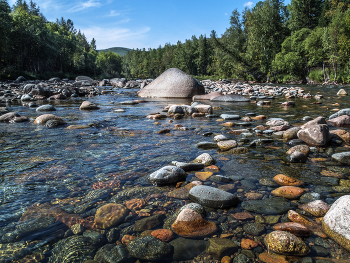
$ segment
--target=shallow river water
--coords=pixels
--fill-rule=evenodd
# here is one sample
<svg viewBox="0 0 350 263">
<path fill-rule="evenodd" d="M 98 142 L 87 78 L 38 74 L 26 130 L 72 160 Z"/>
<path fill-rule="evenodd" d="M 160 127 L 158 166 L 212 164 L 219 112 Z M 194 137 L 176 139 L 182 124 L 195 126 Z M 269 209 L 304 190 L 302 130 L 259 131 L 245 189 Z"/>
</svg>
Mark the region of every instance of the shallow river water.
<svg viewBox="0 0 350 263">
<path fill-rule="evenodd" d="M 0 262 L 82 262 L 93 258 L 97 250 L 107 243 L 120 244 L 124 235 L 139 237 L 142 232 L 133 230 L 134 223 L 139 219 L 158 214 L 165 214 L 164 223 L 153 228 L 165 228 L 172 215 L 190 200 L 168 197 L 167 193 L 175 189 L 175 185 L 155 187 L 147 179 L 148 175 L 173 161 L 190 162 L 205 151 L 215 159 L 220 170 L 213 174 L 231 177 L 236 187 L 230 191 L 237 192 L 242 201 L 247 200 L 246 193 L 260 193 L 268 199 L 275 185 L 263 185 L 261 179 L 271 179 L 278 174 L 283 174 L 305 181 L 304 191 L 320 193 L 323 200 L 331 205 L 339 196 L 347 194 L 334 191 L 332 186 L 338 185 L 339 178 L 324 176 L 334 172 L 348 179 L 350 167 L 331 161 L 331 153 L 349 150 L 344 146 L 331 145 L 311 154 L 306 163 L 294 164 L 286 161 L 286 151 L 291 147 L 286 140 L 276 139 L 269 143 L 248 148 L 249 143 L 255 139 L 272 138 L 268 135 L 256 136 L 240 143 L 250 151 L 244 154 L 226 154 L 213 149 L 198 149 L 195 144 L 205 141 L 213 141 L 213 136 L 218 133 L 240 141 L 240 136 L 228 134 L 231 129 L 251 128 L 265 124 L 266 120 L 254 121 L 243 126 L 223 127 L 219 115 L 226 113 L 239 115 L 243 117 L 250 113 L 265 115 L 269 118 L 282 118 L 292 125 L 299 126 L 306 122 L 301 119 L 306 116 L 314 117 L 322 116 L 327 118 L 338 109 L 350 108 L 350 101 L 347 96 L 337 97 L 338 87 L 304 86 L 313 96 L 319 92 L 325 97 L 321 100 L 309 99 L 289 99 L 295 101 L 295 107 L 281 107 L 280 103 L 289 100 L 280 96 L 272 100 L 271 106 L 258 106 L 253 103 L 213 103 L 202 100 L 202 103 L 222 108 L 214 111 L 215 118 L 196 118 L 186 117 L 169 123 L 170 118 L 159 120 L 150 120 L 145 117 L 151 113 L 160 112 L 169 104 L 190 104 L 191 100 L 157 99 L 144 99 L 148 102 L 134 105 L 124 105 L 118 103 L 138 99 L 136 90 L 115 89 L 110 94 L 88 98 L 76 98 L 52 103 L 57 111 L 52 113 L 63 118 L 66 124 L 57 128 L 49 128 L 31 123 L 0 123 Z M 239 248 L 234 255 L 243 254 L 251 261 L 258 261 L 258 255 L 266 250 L 262 240 L 264 234 L 271 232 L 273 224 L 288 221 L 285 214 L 274 215 L 273 223 L 264 222 L 265 230 L 257 236 L 253 236 L 242 229 L 245 224 L 255 222 L 261 214 L 251 211 L 252 218 L 237 220 L 231 215 L 245 211 L 240 205 L 227 210 L 207 209 L 206 220 L 214 222 L 219 226 L 216 237 L 225 234 L 239 245 L 242 238 L 248 237 L 260 242 L 258 247 L 250 251 Z M 114 229 L 99 230 L 92 225 L 96 209 L 105 203 L 116 202 L 122 204 L 131 199 L 142 199 L 146 202 L 139 208 L 130 211 L 128 216 Z M 315 247 L 303 262 L 320 262 L 326 259 L 348 259 L 348 254 L 333 242 L 314 235 L 303 240 Z M 91 237 L 95 241 L 88 247 L 71 245 L 71 251 L 65 242 L 74 235 L 72 226 L 80 222 L 83 227 L 76 235 Z M 185 260 L 216 261 L 211 256 L 198 248 L 198 253 L 187 257 L 176 256 L 161 261 L 168 262 Z M 23 104 L 10 104 L 8 108 L 34 120 L 40 113 Z M 101 109 L 93 111 L 80 111 L 79 107 L 84 99 L 96 103 Z M 217 187 L 227 184 L 208 179 L 203 184 Z M 65 129 L 69 125 L 83 125 L 91 126 L 84 129 Z M 187 181 L 199 180 L 193 172 L 188 172 Z M 188 130 L 174 130 L 174 124 L 181 124 Z M 157 134 L 161 129 L 171 129 L 169 134 Z M 207 132 L 213 132 L 212 136 L 202 136 Z M 290 204 L 301 204 L 300 199 Z M 208 240 L 211 236 L 202 239 L 194 241 Z M 115 112 L 122 108 L 125 112 Z M 62 256 L 58 250 L 65 251 Z"/>
</svg>

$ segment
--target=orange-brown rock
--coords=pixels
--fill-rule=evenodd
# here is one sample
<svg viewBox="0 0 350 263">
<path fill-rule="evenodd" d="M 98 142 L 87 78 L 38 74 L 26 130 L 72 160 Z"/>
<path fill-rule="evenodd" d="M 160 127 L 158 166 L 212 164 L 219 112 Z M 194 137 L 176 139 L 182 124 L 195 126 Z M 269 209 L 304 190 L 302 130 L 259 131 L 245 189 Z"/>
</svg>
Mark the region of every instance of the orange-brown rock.
<svg viewBox="0 0 350 263">
<path fill-rule="evenodd" d="M 289 263 L 295 261 L 297 261 L 301 259 L 301 257 L 291 256 L 282 255 L 276 254 L 272 252 L 264 252 L 260 254 L 259 255 L 259 260 L 266 263 Z"/>
<path fill-rule="evenodd" d="M 246 239 L 244 237 L 241 241 L 241 246 L 243 249 L 247 249 L 249 250 L 254 248 L 258 246 L 258 243 L 250 239 Z"/>
<path fill-rule="evenodd" d="M 221 259 L 221 263 L 231 263 L 232 261 L 231 257 L 227 256 L 225 256 Z"/>
<path fill-rule="evenodd" d="M 173 239 L 174 235 L 174 234 L 171 230 L 167 229 L 159 229 L 152 231 L 151 235 L 152 235 L 157 238 L 164 242 L 167 242 Z"/>
<path fill-rule="evenodd" d="M 304 237 L 309 236 L 311 235 L 311 231 L 305 226 L 299 223 L 293 222 L 287 222 L 285 223 L 280 223 L 273 226 L 273 229 L 276 230 L 286 231 L 291 233 L 297 236 Z"/>
<path fill-rule="evenodd" d="M 167 196 L 170 197 L 181 199 L 189 199 L 189 192 L 193 187 L 198 185 L 202 185 L 203 183 L 199 181 L 195 181 L 185 185 L 185 186 L 178 189 L 176 189 L 168 193 Z"/>
<path fill-rule="evenodd" d="M 299 198 L 303 193 L 304 195 L 304 190 L 298 187 L 292 186 L 282 186 L 272 191 L 271 194 L 275 196 L 282 197 L 289 199 L 295 199 Z"/>
<path fill-rule="evenodd" d="M 278 174 L 272 179 L 278 184 L 284 186 L 300 186 L 304 184 L 303 182 L 297 179 L 292 178 L 288 176 L 282 174 Z"/>
<path fill-rule="evenodd" d="M 136 236 L 128 235 L 124 235 L 122 238 L 121 243 L 122 241 L 122 244 L 126 245 L 131 241 L 136 238 Z"/>
<path fill-rule="evenodd" d="M 232 214 L 232 217 L 238 220 L 243 220 L 252 219 L 255 217 L 248 212 L 246 211 L 243 212 L 239 212 Z"/>
<path fill-rule="evenodd" d="M 98 208 L 95 217 L 95 222 L 96 228 L 105 229 L 109 228 L 118 224 L 124 219 L 128 212 L 128 209 L 124 206 L 120 204 L 110 203 Z"/>
<path fill-rule="evenodd" d="M 213 176 L 213 172 L 196 172 L 195 175 L 197 178 L 203 181 L 206 181 L 212 174 Z"/>
<path fill-rule="evenodd" d="M 301 215 L 295 211 L 291 210 L 289 210 L 287 215 L 289 220 L 290 220 L 293 222 L 299 223 L 305 226 L 314 234 L 319 236 L 323 238 L 327 238 L 326 234 L 323 231 L 321 225 L 317 224 L 316 222 Z"/>
<path fill-rule="evenodd" d="M 338 129 L 336 130 L 334 130 L 330 131 L 331 137 L 333 137 L 333 138 L 342 140 L 344 143 L 349 144 L 350 144 L 350 133 L 344 130 Z"/>
<path fill-rule="evenodd" d="M 263 120 L 267 119 L 267 116 L 263 115 L 259 115 L 251 118 L 254 120 Z"/>
<path fill-rule="evenodd" d="M 304 153 L 307 157 L 308 153 L 309 155 L 310 149 L 307 145 L 297 145 L 289 149 L 286 153 L 289 155 L 290 155 L 297 151 Z"/>
<path fill-rule="evenodd" d="M 228 127 L 231 127 L 235 125 L 235 123 L 231 122 L 226 122 L 221 125 Z"/>
<path fill-rule="evenodd" d="M 205 171 L 218 172 L 220 170 L 218 166 L 214 165 L 210 165 L 210 166 L 205 167 Z"/>
<path fill-rule="evenodd" d="M 48 120 L 55 120 L 59 122 L 59 123 L 63 123 L 63 120 L 59 117 L 52 114 L 44 114 L 39 116 L 35 119 L 34 123 L 36 124 L 40 124 L 44 125 Z"/>
<path fill-rule="evenodd" d="M 344 176 L 338 173 L 337 173 L 330 171 L 326 170 L 322 170 L 321 173 L 322 176 L 330 177 L 341 178 L 345 178 Z"/>
</svg>

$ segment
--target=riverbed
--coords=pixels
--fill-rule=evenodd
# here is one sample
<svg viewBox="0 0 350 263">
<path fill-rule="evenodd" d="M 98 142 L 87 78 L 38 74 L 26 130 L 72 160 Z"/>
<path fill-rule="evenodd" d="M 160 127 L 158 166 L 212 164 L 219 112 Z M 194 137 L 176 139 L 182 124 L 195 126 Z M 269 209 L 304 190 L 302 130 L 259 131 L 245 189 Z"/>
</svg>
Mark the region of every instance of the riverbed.
<svg viewBox="0 0 350 263">
<path fill-rule="evenodd" d="M 30 258 L 39 262 L 81 262 L 93 258 L 97 250 L 106 244 L 122 244 L 124 236 L 139 237 L 143 231 L 135 231 L 134 225 L 137 220 L 159 214 L 165 215 L 163 221 L 152 229 L 168 228 L 172 217 L 189 199 L 169 197 L 168 193 L 176 189 L 176 184 L 154 187 L 146 176 L 174 161 L 190 162 L 203 153 L 208 153 L 215 159 L 218 169 L 213 174 L 233 178 L 229 183 L 196 177 L 195 171 L 188 172 L 186 182 L 198 180 L 209 186 L 218 187 L 227 184 L 235 185 L 229 191 L 237 193 L 241 201 L 247 201 L 247 193 L 260 193 L 262 199 L 271 197 L 270 192 L 277 186 L 261 183 L 265 181 L 270 182 L 275 175 L 283 174 L 303 181 L 305 193 L 319 193 L 323 201 L 331 205 L 337 198 L 348 193 L 337 192 L 331 187 L 339 184 L 339 178 L 326 176 L 333 173 L 349 180 L 350 167 L 331 160 L 331 154 L 348 150 L 347 145 L 331 145 L 319 148 L 310 155 L 306 163 L 289 163 L 286 157 L 286 151 L 293 146 L 287 141 L 275 138 L 268 134 L 255 135 L 247 139 L 228 133 L 230 130 L 249 129 L 265 124 L 267 120 L 254 120 L 250 122 L 234 121 L 236 126 L 224 127 L 220 114 L 233 114 L 243 116 L 265 115 L 269 118 L 282 118 L 294 126 L 302 126 L 305 115 L 314 118 L 321 116 L 327 118 L 339 109 L 350 108 L 350 102 L 347 96 L 336 96 L 339 87 L 303 86 L 305 90 L 314 95 L 322 93 L 323 99 L 287 99 L 282 96 L 270 100 L 272 104 L 259 106 L 255 103 L 229 103 L 201 101 L 214 107 L 212 118 L 204 117 L 175 119 L 169 118 L 154 120 L 145 117 L 152 113 L 166 113 L 163 109 L 170 104 L 190 104 L 192 100 L 172 99 L 146 99 L 141 103 L 130 105 L 122 102 L 138 100 L 136 90 L 107 88 L 108 94 L 86 98 L 75 98 L 49 102 L 57 109 L 53 114 L 62 118 L 67 124 L 54 128 L 33 124 L 33 119 L 42 114 L 22 103 L 14 103 L 7 105 L 9 109 L 29 118 L 31 122 L 19 123 L 0 123 L 0 262 L 25 262 Z M 249 210 L 250 218 L 237 219 L 232 215 L 246 211 L 241 205 L 227 209 L 207 209 L 207 220 L 213 222 L 218 226 L 217 237 L 227 237 L 239 245 L 243 238 L 252 238 L 260 244 L 257 249 L 249 250 L 238 248 L 234 255 L 244 254 L 249 260 L 257 260 L 260 254 L 267 250 L 262 241 L 264 235 L 272 231 L 273 224 L 288 221 L 285 213 L 275 214 L 273 223 L 261 222 L 266 229 L 256 237 L 243 230 L 245 224 L 252 223 L 267 215 Z M 100 230 L 93 226 L 96 210 L 103 205 L 111 202 L 123 204 L 134 199 L 146 200 L 140 207 L 131 210 L 115 230 L 108 229 Z M 348 259 L 348 254 L 338 245 L 330 240 L 313 235 L 304 239 L 305 243 L 314 248 L 308 257 L 316 262 L 322 258 L 337 259 Z M 241 154 L 228 154 L 217 149 L 201 149 L 196 146 L 200 142 L 213 142 L 213 138 L 217 133 L 240 142 L 241 147 L 247 147 L 248 152 Z M 87 249 L 83 246 L 73 246 L 71 253 L 79 255 L 73 260 L 68 257 L 63 260 L 57 249 L 64 251 L 66 244 L 74 236 L 93 237 L 94 242 Z M 206 261 L 216 261 L 199 248 L 198 253 L 191 258 L 168 258 L 166 262 L 191 260 Z M 97 104 L 100 109 L 92 111 L 82 111 L 78 108 L 85 99 Z M 272 139 L 270 143 L 253 146 L 248 146 L 254 139 Z M 280 103 L 291 100 L 295 102 L 295 107 L 282 107 Z M 67 129 L 67 125 L 89 125 L 83 129 Z M 78 223 L 82 224 L 81 232 L 71 228 Z M 301 200 L 287 201 L 296 207 Z M 169 128 L 169 133 L 161 134 L 157 132 Z M 208 241 L 210 236 L 193 241 Z M 184 129 L 175 129 L 175 124 L 180 124 Z M 173 240 L 180 238 L 175 234 Z M 341 128 L 349 132 L 350 128 Z M 48 104 L 42 101 L 37 104 Z"/>
</svg>

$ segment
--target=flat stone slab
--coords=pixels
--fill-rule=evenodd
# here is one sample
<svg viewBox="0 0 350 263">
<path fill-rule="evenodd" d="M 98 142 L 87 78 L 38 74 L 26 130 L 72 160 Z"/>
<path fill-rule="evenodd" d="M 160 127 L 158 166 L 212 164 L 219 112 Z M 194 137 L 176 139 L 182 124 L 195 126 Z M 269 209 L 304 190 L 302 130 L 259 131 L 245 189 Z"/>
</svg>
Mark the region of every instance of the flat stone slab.
<svg viewBox="0 0 350 263">
<path fill-rule="evenodd" d="M 274 197 L 276 198 L 272 198 L 261 200 L 257 200 L 243 201 L 242 206 L 245 210 L 253 212 L 271 215 L 272 214 L 282 214 L 296 207 L 296 205 L 293 206 L 289 201 L 284 198 L 280 197 Z"/>
</svg>

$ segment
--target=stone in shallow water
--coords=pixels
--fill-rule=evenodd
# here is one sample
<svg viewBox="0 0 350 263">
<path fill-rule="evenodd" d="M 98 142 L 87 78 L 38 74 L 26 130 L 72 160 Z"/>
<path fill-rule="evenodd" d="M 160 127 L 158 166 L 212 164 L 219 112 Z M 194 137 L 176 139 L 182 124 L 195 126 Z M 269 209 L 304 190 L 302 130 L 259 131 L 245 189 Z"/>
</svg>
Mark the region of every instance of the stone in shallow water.
<svg viewBox="0 0 350 263">
<path fill-rule="evenodd" d="M 243 230 L 247 233 L 254 236 L 258 236 L 265 232 L 265 228 L 264 225 L 256 223 L 248 223 L 243 226 Z"/>
<path fill-rule="evenodd" d="M 196 163 L 200 163 L 204 165 L 204 166 L 208 166 L 212 165 L 216 163 L 215 159 L 207 153 L 204 153 L 202 154 L 197 157 L 196 158 L 193 162 Z"/>
<path fill-rule="evenodd" d="M 214 256 L 216 258 L 221 258 L 227 255 L 229 255 L 233 254 L 237 251 L 238 247 L 234 242 L 228 239 L 222 238 L 210 238 L 207 245 L 206 252 L 210 255 Z"/>
<path fill-rule="evenodd" d="M 297 179 L 292 178 L 288 176 L 282 174 L 278 174 L 272 179 L 278 184 L 284 186 L 300 186 L 304 184 L 303 182 Z"/>
<path fill-rule="evenodd" d="M 87 101 L 83 101 L 80 107 L 78 108 L 81 110 L 96 110 L 100 108 L 95 104 L 91 102 Z"/>
<path fill-rule="evenodd" d="M 179 261 L 192 260 L 192 259 L 200 254 L 205 251 L 207 243 L 207 241 L 202 240 L 188 239 L 180 237 L 176 239 L 170 242 L 170 243 L 174 248 L 173 260 L 175 261 Z"/>
<path fill-rule="evenodd" d="M 129 254 L 129 253 L 125 246 L 122 245 L 108 244 L 100 248 L 97 252 L 94 258 L 95 262 L 112 263 L 131 263 L 135 261 Z"/>
<path fill-rule="evenodd" d="M 151 235 L 147 235 L 149 236 L 141 237 L 132 240 L 128 243 L 127 248 L 130 254 L 135 258 L 143 260 L 159 260 L 163 259 L 172 254 L 174 250 L 173 246 L 167 243 L 163 242 L 156 238 Z"/>
<path fill-rule="evenodd" d="M 333 204 L 329 210 L 324 217 L 322 223 L 322 227 L 326 234 L 332 239 L 350 252 L 350 195 L 346 195 L 341 197 L 336 201 Z"/>
<path fill-rule="evenodd" d="M 271 194 L 275 196 L 283 197 L 289 199 L 295 199 L 299 198 L 303 193 L 304 195 L 304 190 L 298 187 L 292 186 L 282 186 L 272 191 Z"/>
<path fill-rule="evenodd" d="M 141 231 L 153 229 L 153 228 L 162 224 L 163 223 L 164 215 L 162 214 L 157 214 L 155 215 L 141 219 L 136 221 L 134 227 L 135 231 L 141 232 L 139 231 Z"/>
<path fill-rule="evenodd" d="M 287 222 L 285 223 L 280 223 L 273 226 L 274 231 L 275 230 L 286 231 L 291 233 L 297 236 L 304 237 L 310 236 L 312 234 L 310 230 L 305 226 L 299 223 L 293 222 Z"/>
<path fill-rule="evenodd" d="M 190 208 L 186 207 L 180 210 L 182 211 L 178 215 L 175 221 L 171 227 L 174 232 L 180 236 L 184 237 L 195 238 L 203 237 L 214 234 L 217 230 L 217 227 L 215 223 L 207 221 L 203 219 L 201 214 Z"/>
<path fill-rule="evenodd" d="M 63 123 L 63 121 L 60 117 L 50 114 L 43 114 L 45 115 L 41 115 L 35 119 L 34 123 L 36 124 L 40 124 L 45 125 L 46 122 L 50 120 L 55 120 L 59 122 L 59 123 Z"/>
<path fill-rule="evenodd" d="M 179 189 L 176 189 L 168 193 L 167 196 L 170 197 L 181 199 L 189 199 L 189 192 L 191 188 L 198 185 L 202 185 L 203 183 L 199 181 L 194 181 L 190 183 Z"/>
<path fill-rule="evenodd" d="M 197 143 L 196 147 L 200 149 L 216 149 L 218 147 L 216 143 L 210 142 L 201 142 Z"/>
<path fill-rule="evenodd" d="M 343 152 L 334 154 L 330 157 L 333 157 L 331 158 L 341 163 L 346 164 L 350 164 L 350 151 L 348 152 Z"/>
<path fill-rule="evenodd" d="M 208 186 L 199 185 L 194 187 L 190 190 L 189 195 L 190 199 L 204 206 L 206 206 L 214 208 L 224 208 L 236 206 L 238 205 L 240 201 L 237 197 L 236 195 L 232 194 L 216 188 Z"/>
<path fill-rule="evenodd" d="M 265 244 L 268 249 L 268 251 L 272 251 L 275 253 L 285 255 L 302 256 L 307 255 L 310 251 L 309 247 L 300 239 L 294 235 L 288 232 L 282 231 L 274 231 L 270 233 L 264 238 L 264 240 Z"/>
<path fill-rule="evenodd" d="M 45 105 L 43 105 L 37 108 L 36 110 L 37 112 L 44 111 L 56 111 L 55 107 L 49 104 Z"/>
<path fill-rule="evenodd" d="M 317 217 L 322 217 L 327 213 L 330 208 L 330 205 L 326 203 L 321 200 L 316 200 L 307 204 L 299 205 L 299 208 L 310 213 L 311 214 Z"/>
<path fill-rule="evenodd" d="M 93 244 L 91 238 L 80 236 L 73 236 L 61 240 L 57 242 L 52 250 L 52 254 L 49 259 L 49 263 L 58 263 L 83 262 L 87 260 L 92 260 L 94 257 L 96 247 Z"/>
<path fill-rule="evenodd" d="M 243 96 L 239 95 L 224 95 L 226 96 L 222 96 L 216 97 L 210 100 L 210 101 L 219 102 L 247 102 L 251 101 L 247 98 Z"/>
<path fill-rule="evenodd" d="M 186 172 L 182 169 L 178 167 L 174 166 L 166 166 L 156 171 L 149 176 L 150 181 L 158 185 L 161 185 L 174 183 L 185 180 L 187 176 Z"/>
<path fill-rule="evenodd" d="M 253 200 L 245 201 L 242 203 L 242 207 L 246 210 L 253 212 L 265 214 L 282 214 L 295 207 L 297 205 L 290 203 L 287 199 L 280 197 L 274 197 L 272 198 L 260 200 Z"/>
<path fill-rule="evenodd" d="M 118 204 L 107 204 L 103 206 L 99 208 L 98 207 L 95 217 L 95 222 L 96 228 L 105 229 L 112 227 L 118 224 L 124 219 L 128 212 L 128 210 L 125 206 Z"/>
</svg>

